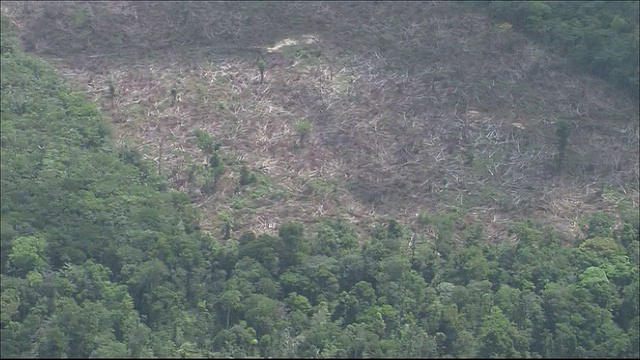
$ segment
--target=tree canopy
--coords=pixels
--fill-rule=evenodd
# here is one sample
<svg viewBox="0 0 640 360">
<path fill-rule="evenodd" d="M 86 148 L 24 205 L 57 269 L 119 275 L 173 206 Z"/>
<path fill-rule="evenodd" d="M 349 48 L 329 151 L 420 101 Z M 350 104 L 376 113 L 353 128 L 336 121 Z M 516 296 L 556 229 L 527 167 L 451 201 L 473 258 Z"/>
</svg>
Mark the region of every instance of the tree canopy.
<svg viewBox="0 0 640 360">
<path fill-rule="evenodd" d="M 639 75 L 639 5 L 638 1 L 508 1 L 489 1 L 490 14 L 497 20 L 506 21 L 566 56 L 573 64 L 607 80 L 615 86 L 627 92 L 638 99 Z"/>
</svg>

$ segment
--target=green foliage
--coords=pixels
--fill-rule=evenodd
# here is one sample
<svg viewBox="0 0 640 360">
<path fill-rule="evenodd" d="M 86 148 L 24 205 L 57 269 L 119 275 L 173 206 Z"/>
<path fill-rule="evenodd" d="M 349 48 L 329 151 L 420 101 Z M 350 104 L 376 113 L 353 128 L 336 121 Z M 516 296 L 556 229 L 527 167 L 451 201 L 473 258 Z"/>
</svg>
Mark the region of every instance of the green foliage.
<svg viewBox="0 0 640 360">
<path fill-rule="evenodd" d="M 638 50 L 638 1 L 621 1 L 617 2 L 595 1 L 586 2 L 518 1 L 505 2 L 491 1 L 489 9 L 491 16 L 500 21 L 508 21 L 516 27 L 567 56 L 573 64 L 607 80 L 617 87 L 629 93 L 637 99 L 639 95 Z"/>
<path fill-rule="evenodd" d="M 114 84 L 112 79 L 109 79 L 108 82 L 108 94 L 107 92 L 109 99 L 111 99 L 113 103 L 114 98 L 115 100 L 116 93 Z"/>
<path fill-rule="evenodd" d="M 3 36 L 0 40 L 0 54 L 3 56 L 9 56 L 19 49 L 19 45 L 17 37 L 12 35 Z M 16 30 L 14 25 L 12 21 L 1 14 L 2 17 L 0 23 L 2 34 L 13 34 Z"/>
<path fill-rule="evenodd" d="M 558 138 L 558 168 L 561 168 L 564 158 L 565 158 L 566 148 L 568 144 L 568 140 L 571 132 L 571 128 L 569 123 L 564 120 L 558 120 L 556 123 L 556 134 Z"/>
<path fill-rule="evenodd" d="M 232 216 L 225 212 L 221 212 L 219 215 L 222 238 L 225 240 L 229 240 L 231 235 L 231 231 L 233 226 L 233 220 Z"/>
<path fill-rule="evenodd" d="M 309 61 L 312 64 L 317 64 L 319 59 L 322 55 L 322 50 L 313 46 L 307 45 L 291 45 L 293 46 L 288 46 L 283 49 L 283 53 L 287 56 L 292 58 Z"/>
<path fill-rule="evenodd" d="M 264 60 L 262 59 L 261 58 L 258 62 L 258 67 L 260 74 L 260 82 L 262 82 L 264 78 L 264 73 L 266 68 L 266 64 Z"/>
<path fill-rule="evenodd" d="M 458 252 L 456 259 L 457 270 L 460 277 L 460 282 L 465 283 L 465 284 L 473 280 L 480 281 L 489 277 L 497 264 L 488 262 L 481 248 L 474 245 L 472 245 Z"/>
<path fill-rule="evenodd" d="M 310 121 L 306 119 L 300 119 L 295 125 L 295 129 L 299 136 L 299 138 L 300 146 L 304 146 L 304 141 L 311 129 L 312 125 Z"/>
<path fill-rule="evenodd" d="M 618 285 L 623 286 L 629 284 L 632 280 L 632 266 L 624 248 L 613 239 L 606 237 L 594 237 L 586 240 L 580 244 L 575 253 L 577 265 L 582 269 L 593 267 L 597 267 L 603 270 L 609 279 Z"/>
<path fill-rule="evenodd" d="M 256 338 L 258 338 L 262 335 L 266 334 L 270 334 L 277 330 L 281 325 L 281 321 L 282 304 L 278 301 L 261 294 L 252 294 L 243 301 L 241 307 L 243 310 L 245 319 L 248 325 L 256 330 Z"/>
<path fill-rule="evenodd" d="M 317 224 L 316 236 L 312 239 L 311 248 L 313 254 L 333 256 L 337 253 L 346 253 L 357 246 L 357 236 L 353 228 L 343 220 L 325 219 Z"/>
<path fill-rule="evenodd" d="M 311 122 L 305 119 L 302 119 L 296 123 L 295 127 L 296 133 L 297 131 L 300 136 L 303 136 L 307 134 L 311 129 Z"/>
<path fill-rule="evenodd" d="M 455 215 L 451 213 L 435 217 L 434 221 L 437 228 L 437 233 L 435 245 L 436 245 L 436 250 L 439 255 L 446 259 L 451 255 L 455 248 L 454 238 L 455 222 Z"/>
<path fill-rule="evenodd" d="M 42 271 L 47 264 L 44 254 L 46 246 L 46 242 L 40 238 L 32 236 L 27 236 L 25 237 L 17 237 L 12 244 L 11 250 L 8 256 L 8 268 L 18 274 L 26 274 L 34 270 L 37 271 Z"/>
<path fill-rule="evenodd" d="M 612 235 L 612 231 L 615 225 L 615 219 L 614 215 L 609 213 L 598 212 L 591 215 L 587 223 L 581 226 L 582 230 L 588 238 L 597 237 L 609 237 Z"/>
<path fill-rule="evenodd" d="M 85 8 L 81 10 L 79 9 L 73 10 L 70 14 L 70 19 L 71 23 L 74 27 L 79 28 L 83 27 L 89 22 L 90 14 L 88 10 L 88 8 Z"/>
<path fill-rule="evenodd" d="M 251 234 L 246 234 L 241 237 L 239 247 L 239 257 L 248 256 L 254 259 L 260 263 L 274 275 L 278 274 L 279 264 L 279 259 L 275 251 L 275 247 L 278 239 L 264 234 L 259 236 L 256 238 Z"/>
<path fill-rule="evenodd" d="M 590 301 L 598 304 L 604 308 L 610 309 L 611 303 L 615 296 L 615 288 L 611 286 L 610 282 L 605 271 L 601 268 L 592 266 L 587 268 L 583 273 L 579 275 L 579 285 L 591 293 L 592 297 Z"/>
<path fill-rule="evenodd" d="M 193 135 L 195 138 L 195 143 L 196 147 L 203 151 L 206 154 L 213 154 L 214 150 L 214 144 L 213 137 L 209 133 L 204 131 L 200 129 L 193 130 Z"/>
<path fill-rule="evenodd" d="M 174 88 L 172 88 L 170 92 L 171 94 L 171 106 L 172 108 L 175 104 L 177 100 L 177 90 Z"/>
<path fill-rule="evenodd" d="M 213 193 L 216 189 L 220 178 L 224 172 L 224 166 L 219 153 L 220 144 L 215 144 L 212 135 L 200 129 L 193 130 L 193 134 L 196 147 L 203 151 L 205 155 L 209 156 L 207 164 L 203 165 L 191 164 L 187 176 L 189 181 L 201 184 L 202 193 L 209 194 Z M 197 173 L 201 174 L 200 180 L 198 182 Z M 204 181 L 203 185 L 200 181 Z"/>
<path fill-rule="evenodd" d="M 18 291 L 14 289 L 8 289 L 3 291 L 0 295 L 0 303 L 2 310 L 0 314 L 0 325 L 4 328 L 11 320 L 17 313 L 20 306 L 20 295 Z"/>
<path fill-rule="evenodd" d="M 300 263 L 308 246 L 305 244 L 304 231 L 302 224 L 295 222 L 289 222 L 281 226 L 278 231 L 279 239 L 280 240 L 276 249 L 282 261 L 282 268 L 296 265 Z"/>
<path fill-rule="evenodd" d="M 514 345 L 517 332 L 515 328 L 509 323 L 509 321 L 498 307 L 495 306 L 491 308 L 491 313 L 484 319 L 484 325 L 480 331 L 479 338 L 480 344 L 479 355 L 483 357 L 498 357 L 502 358 L 517 357 L 519 355 L 516 350 Z"/>
<path fill-rule="evenodd" d="M 245 165 L 243 165 L 240 170 L 240 174 L 239 185 L 242 186 L 246 186 L 256 182 L 257 178 L 255 174 Z"/>
<path fill-rule="evenodd" d="M 425 210 L 421 209 L 417 215 L 417 221 L 419 225 L 425 226 L 430 224 L 430 217 L 428 213 Z"/>
</svg>

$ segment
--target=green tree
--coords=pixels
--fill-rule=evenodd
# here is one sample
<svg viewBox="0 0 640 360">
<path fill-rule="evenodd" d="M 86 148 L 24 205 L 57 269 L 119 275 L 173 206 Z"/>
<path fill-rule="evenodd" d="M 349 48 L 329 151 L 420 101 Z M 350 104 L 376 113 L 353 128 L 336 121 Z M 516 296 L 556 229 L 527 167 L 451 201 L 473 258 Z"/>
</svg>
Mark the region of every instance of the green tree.
<svg viewBox="0 0 640 360">
<path fill-rule="evenodd" d="M 381 350 L 379 337 L 373 332 L 369 330 L 365 324 L 351 324 L 346 327 L 345 331 L 348 341 L 347 355 L 350 358 L 375 357 L 380 356 Z"/>
<path fill-rule="evenodd" d="M 14 238 L 16 237 L 17 233 L 9 223 L 5 221 L 0 218 L 0 269 L 3 274 L 6 270 L 7 261 L 7 257 L 11 247 Z"/>
<path fill-rule="evenodd" d="M 311 253 L 317 255 L 336 256 L 336 254 L 345 254 L 354 249 L 357 245 L 357 237 L 353 228 L 348 224 L 342 220 L 324 219 L 316 226 L 315 235 L 311 240 Z"/>
<path fill-rule="evenodd" d="M 289 222 L 280 226 L 278 232 L 280 241 L 276 244 L 276 250 L 280 259 L 281 269 L 285 269 L 292 266 L 298 265 L 308 251 L 308 246 L 305 242 L 303 225 L 295 222 Z"/>
<path fill-rule="evenodd" d="M 361 281 L 367 281 L 366 263 L 362 253 L 358 251 L 352 251 L 341 257 L 338 264 L 339 268 L 337 273 L 341 289 L 350 289 L 357 283 Z"/>
<path fill-rule="evenodd" d="M 249 168 L 245 165 L 241 166 L 239 184 L 242 188 L 242 186 L 246 186 L 256 182 L 257 179 L 255 174 L 251 172 Z"/>
<path fill-rule="evenodd" d="M 407 324 L 400 328 L 398 338 L 399 336 L 399 351 L 396 355 L 391 353 L 392 357 L 415 358 L 434 358 L 437 354 L 437 344 L 434 337 L 429 335 L 420 327 L 414 324 Z"/>
<path fill-rule="evenodd" d="M 454 236 L 454 232 L 455 224 L 451 216 L 447 216 L 442 219 L 438 225 L 438 230 L 436 240 L 435 242 L 437 254 L 446 260 L 451 256 L 455 249 Z"/>
<path fill-rule="evenodd" d="M 480 344 L 478 355 L 485 357 L 516 357 L 520 355 L 516 350 L 515 345 L 516 330 L 509 321 L 503 314 L 498 307 L 493 306 L 490 313 L 485 318 L 479 333 L 478 340 Z"/>
<path fill-rule="evenodd" d="M 310 121 L 305 119 L 300 119 L 295 125 L 295 129 L 299 136 L 298 143 L 300 147 L 304 147 L 305 141 L 311 129 L 312 125 Z"/>
<path fill-rule="evenodd" d="M 610 282 L 604 270 L 593 266 L 586 269 L 583 273 L 579 275 L 579 285 L 587 290 L 592 296 L 590 302 L 599 304 L 602 308 L 610 309 L 616 297 L 616 289 Z"/>
<path fill-rule="evenodd" d="M 533 38 L 562 52 L 576 69 L 586 70 L 609 81 L 614 85 L 637 99 L 639 95 L 638 88 L 639 75 L 637 54 L 639 46 L 638 25 L 637 16 L 639 3 L 631 1 L 621 1 L 614 4 L 605 2 L 561 2 L 539 1 L 530 2 L 518 1 L 509 2 L 491 1 L 489 8 L 489 14 L 498 21 L 507 21 Z"/>
<path fill-rule="evenodd" d="M 130 356 L 129 352 L 126 345 L 122 343 L 106 337 L 97 340 L 97 348 L 91 352 L 90 358 L 126 358 Z"/>
<path fill-rule="evenodd" d="M 253 234 L 242 234 L 239 245 L 239 257 L 248 256 L 256 260 L 271 272 L 270 273 L 274 276 L 278 274 L 279 264 L 279 260 L 276 253 L 275 248 L 278 239 L 268 235 L 264 234 L 261 235 L 256 238 Z"/>
<path fill-rule="evenodd" d="M 149 318 L 149 322 L 152 323 L 157 320 L 154 315 L 162 316 L 160 312 L 157 313 L 153 310 L 154 306 L 152 294 L 154 289 L 157 289 L 165 283 L 169 274 L 169 270 L 164 263 L 157 259 L 154 259 L 143 263 L 135 267 L 126 268 L 123 272 L 127 273 L 131 271 L 127 282 L 131 287 L 131 291 L 135 306 L 141 313 Z"/>
<path fill-rule="evenodd" d="M 257 261 L 248 257 L 244 257 L 237 262 L 229 280 L 233 282 L 234 288 L 241 292 L 246 297 L 253 293 L 258 293 L 263 294 L 276 299 L 280 293 L 280 289 L 281 285 L 272 278 L 269 270 Z"/>
<path fill-rule="evenodd" d="M 477 246 L 473 245 L 461 250 L 455 257 L 455 261 L 457 269 L 461 282 L 461 283 L 465 284 L 473 280 L 478 281 L 488 279 L 493 270 L 497 266 L 487 261 L 481 248 Z"/>
<path fill-rule="evenodd" d="M 109 98 L 111 102 L 111 106 L 113 107 L 115 103 L 116 92 L 115 87 L 112 80 L 110 79 L 109 78 L 107 86 L 108 85 L 107 91 L 108 97 Z"/>
<path fill-rule="evenodd" d="M 467 328 L 475 330 L 479 328 L 486 317 L 490 314 L 493 303 L 493 299 L 492 284 L 487 280 L 481 281 L 474 281 L 470 283 L 465 287 L 457 287 L 457 289 L 464 290 L 464 292 L 457 291 L 458 294 L 454 295 L 460 311 L 464 314 L 467 321 Z"/>
<path fill-rule="evenodd" d="M 562 170 L 563 163 L 565 158 L 566 150 L 571 132 L 571 128 L 569 123 L 565 120 L 557 120 L 556 123 L 556 134 L 558 138 L 558 147 L 557 166 L 558 170 Z"/>
<path fill-rule="evenodd" d="M 220 303 L 226 312 L 226 327 L 224 328 L 229 328 L 232 311 L 235 311 L 239 309 L 241 304 L 242 294 L 237 290 L 232 289 L 224 292 L 220 296 Z"/>
<path fill-rule="evenodd" d="M 22 236 L 14 239 L 11 249 L 8 256 L 8 266 L 11 271 L 23 276 L 32 271 L 43 271 L 47 264 L 45 252 L 47 245 L 44 239 L 33 236 Z"/>
<path fill-rule="evenodd" d="M 213 137 L 209 133 L 204 131 L 200 129 L 193 130 L 193 135 L 195 138 L 195 143 L 196 147 L 203 151 L 206 154 L 212 154 L 214 151 L 214 142 Z"/>
<path fill-rule="evenodd" d="M 261 294 L 253 294 L 243 300 L 241 310 L 248 325 L 255 329 L 257 337 L 267 334 L 272 334 L 275 330 L 280 328 L 283 324 L 281 317 L 283 309 L 283 304 L 278 301 Z"/>
<path fill-rule="evenodd" d="M 615 216 L 612 214 L 602 212 L 598 212 L 591 215 L 589 220 L 582 228 L 583 232 L 586 234 L 587 238 L 600 237 L 611 237 L 616 221 Z"/>
<path fill-rule="evenodd" d="M 0 314 L 0 323 L 4 329 L 11 320 L 18 312 L 20 305 L 20 296 L 19 292 L 15 289 L 8 288 L 10 289 L 3 290 L 0 295 L 0 303 L 2 311 Z"/>
<path fill-rule="evenodd" d="M 258 68 L 260 75 L 260 83 L 262 83 L 264 78 L 264 73 L 266 68 L 266 64 L 264 60 L 262 59 L 261 58 L 258 62 Z"/>
<path fill-rule="evenodd" d="M 575 252 L 575 257 L 578 267 L 585 270 L 590 267 L 599 267 L 604 271 L 608 279 L 612 281 L 619 286 L 623 286 L 629 284 L 632 280 L 633 273 L 631 264 L 624 248 L 612 238 L 608 237 L 595 237 L 586 240 L 579 245 Z"/>
<path fill-rule="evenodd" d="M 177 99 L 177 90 L 174 88 L 172 88 L 170 92 L 171 94 L 171 102 L 170 106 L 173 107 L 175 106 Z"/>
</svg>

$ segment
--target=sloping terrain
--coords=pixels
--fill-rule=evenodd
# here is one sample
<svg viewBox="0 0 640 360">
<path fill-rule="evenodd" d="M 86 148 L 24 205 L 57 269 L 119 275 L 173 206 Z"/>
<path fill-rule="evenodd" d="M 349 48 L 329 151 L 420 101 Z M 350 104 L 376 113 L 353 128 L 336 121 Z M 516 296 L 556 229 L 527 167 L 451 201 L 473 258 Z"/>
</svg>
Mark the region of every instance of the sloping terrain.
<svg viewBox="0 0 640 360">
<path fill-rule="evenodd" d="M 118 146 L 99 104 L 117 120 L 141 121 L 141 115 L 124 95 L 134 82 L 119 75 L 118 84 L 108 79 L 95 105 L 40 57 L 22 52 L 12 21 L 0 15 L 0 200 L 0 358 L 464 358 L 640 358 L 638 215 L 632 211 L 620 211 L 621 225 L 611 213 L 593 213 L 582 226 L 583 236 L 572 239 L 538 221 L 518 221 L 498 244 L 491 244 L 481 222 L 462 228 L 463 208 L 450 206 L 461 213 L 420 213 L 417 232 L 392 219 L 373 229 L 359 245 L 352 225 L 331 217 L 310 226 L 288 221 L 277 225 L 277 234 L 230 233 L 232 216 L 249 213 L 253 204 L 267 208 L 259 194 L 280 189 L 295 204 L 304 204 L 273 177 L 276 167 L 264 167 L 262 175 L 246 166 L 245 154 L 231 152 L 235 138 L 228 133 L 216 143 L 207 131 L 176 132 L 186 151 L 173 156 L 195 155 L 195 160 L 186 160 L 185 188 L 197 199 L 235 185 L 231 199 L 219 195 L 201 204 L 217 211 L 231 204 L 232 214 L 219 212 L 222 233 L 213 237 L 197 228 L 199 211 L 187 193 L 170 189 L 171 162 L 141 161 L 141 154 L 125 144 Z M 167 109 L 180 113 L 187 91 L 174 85 L 179 80 L 168 72 L 156 73 L 170 80 L 169 94 L 145 90 L 169 102 L 150 103 L 160 109 L 145 116 L 164 116 L 157 126 L 168 124 Z M 315 154 L 303 152 L 312 145 L 318 124 L 296 119 L 291 145 L 276 150 L 310 158 Z M 174 152 L 165 143 L 150 141 L 139 148 L 149 156 Z M 320 58 L 314 37 L 301 37 L 307 47 L 295 55 L 301 62 L 305 53 Z M 262 109 L 230 94 L 227 99 L 246 108 L 233 111 L 241 114 Z M 225 131 L 233 108 L 222 102 L 218 119 Z M 292 44 L 291 38 L 271 47 L 272 52 Z M 254 87 L 253 74 L 238 83 Z M 223 85 L 217 84 L 215 96 L 226 96 Z M 279 144 L 277 140 L 263 145 L 266 151 Z M 426 241 L 434 228 L 437 232 L 435 242 Z M 327 201 L 342 200 L 329 191 Z M 321 183 L 311 183 L 311 190 L 322 190 Z M 607 199 L 612 193 L 608 187 L 600 196 Z M 477 163 L 468 155 L 467 166 Z M 145 65 L 156 70 L 159 62 Z M 118 129 L 135 132 L 118 123 Z"/>
<path fill-rule="evenodd" d="M 485 16 L 452 2 L 317 3 L 297 2 L 3 2 L 1 10 L 18 25 L 24 49 L 56 63 L 60 72 L 76 83 L 109 114 L 120 139 L 138 147 L 177 188 L 189 191 L 207 215 L 202 226 L 217 232 L 221 221 L 232 221 L 234 230 L 270 231 L 287 218 L 309 223 L 323 216 L 344 216 L 363 229 L 382 215 L 416 225 L 418 212 L 458 211 L 470 221 L 481 220 L 491 239 L 503 233 L 512 220 L 527 217 L 549 220 L 568 233 L 575 234 L 582 214 L 624 207 L 638 207 L 638 106 L 599 80 L 572 72 L 563 59 L 541 49 L 507 27 L 492 25 Z M 209 156 L 196 147 L 194 133 L 198 128 L 212 135 L 226 168 L 214 191 L 202 191 L 207 180 L 203 174 Z M 557 140 L 554 123 L 561 119 L 570 121 L 572 130 L 563 172 L 556 173 Z M 266 63 L 265 81 L 261 83 L 256 63 L 261 53 Z M 253 183 L 239 186 L 243 167 L 256 177 Z M 109 83 L 114 87 L 115 99 L 109 100 Z M 172 106 L 172 88 L 177 102 Z"/>
</svg>

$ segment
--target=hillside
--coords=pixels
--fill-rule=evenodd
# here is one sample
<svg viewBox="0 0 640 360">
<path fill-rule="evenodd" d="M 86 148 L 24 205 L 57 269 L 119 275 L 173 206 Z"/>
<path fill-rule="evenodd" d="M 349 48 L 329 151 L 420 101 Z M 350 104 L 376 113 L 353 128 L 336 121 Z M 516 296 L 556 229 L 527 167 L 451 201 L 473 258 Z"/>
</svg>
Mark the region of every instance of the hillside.
<svg viewBox="0 0 640 360">
<path fill-rule="evenodd" d="M 490 27 L 480 13 L 452 4 L 431 3 L 419 13 L 407 3 L 348 4 L 272 3 L 2 3 L 0 48 L 0 358 L 493 358 L 638 358 L 640 343 L 639 280 L 640 246 L 636 183 L 638 170 L 628 163 L 638 160 L 628 115 L 638 110 L 605 83 L 585 76 L 575 81 L 586 93 L 601 96 L 570 110 L 551 107 L 584 97 L 558 93 L 569 85 L 544 84 L 552 99 L 535 83 L 492 84 L 493 93 L 463 79 L 474 76 L 471 59 L 493 71 L 503 69 L 472 56 L 411 69 L 414 35 L 421 41 L 436 32 L 435 45 L 447 53 L 470 52 L 472 44 L 455 37 Z M 542 51 L 501 24 L 495 37 L 506 59 L 521 59 L 516 44 Z M 399 38 L 386 38 L 395 25 L 380 18 L 403 14 L 423 25 L 431 12 L 433 29 L 417 26 Z M 539 110 L 514 108 L 517 120 L 498 116 L 517 93 L 543 103 Z M 556 75 L 540 75 L 540 80 L 569 79 L 570 72 L 545 69 Z M 222 38 L 213 54 L 201 34 Z M 236 24 L 272 24 L 273 34 Z M 599 126 L 587 119 L 594 113 L 610 118 Z M 365 23 L 390 32 L 362 32 Z M 367 49 L 378 35 L 384 46 Z M 560 59 L 542 52 L 551 65 Z M 553 117 L 565 110 L 575 117 Z M 612 129 L 625 130 L 613 140 Z M 265 65 L 263 82 L 257 68 Z"/>
<path fill-rule="evenodd" d="M 511 30 L 497 27 L 482 14 L 455 3 L 285 3 L 195 2 L 21 3 L 4 2 L 2 11 L 16 21 L 25 49 L 55 62 L 60 73 L 83 88 L 110 116 L 119 140 L 137 148 L 156 163 L 175 188 L 189 191 L 207 216 L 202 226 L 219 235 L 220 224 L 230 222 L 237 234 L 244 230 L 272 231 L 287 218 L 311 223 L 324 216 L 342 217 L 364 230 L 381 218 L 394 218 L 415 227 L 419 212 L 455 212 L 485 224 L 492 239 L 503 236 L 511 221 L 526 217 L 548 220 L 570 234 L 577 235 L 580 218 L 597 210 L 615 209 L 621 202 L 638 207 L 638 106 L 599 80 L 573 72 L 562 58 L 548 52 Z M 213 189 L 202 174 L 209 155 L 196 148 L 193 132 L 200 129 L 211 135 L 226 166 Z M 562 175 L 555 172 L 557 141 L 554 124 L 560 120 L 569 121 L 572 131 Z M 258 82 L 257 59 L 263 53 L 267 68 L 264 84 Z M 239 187 L 242 166 L 256 176 L 255 183 Z M 112 82 L 116 93 L 113 103 L 108 98 L 108 82 Z M 301 137 L 295 126 L 311 125 Z M 172 89 L 176 90 L 176 105 L 171 107 Z"/>
</svg>

